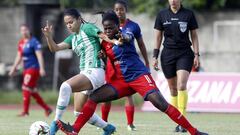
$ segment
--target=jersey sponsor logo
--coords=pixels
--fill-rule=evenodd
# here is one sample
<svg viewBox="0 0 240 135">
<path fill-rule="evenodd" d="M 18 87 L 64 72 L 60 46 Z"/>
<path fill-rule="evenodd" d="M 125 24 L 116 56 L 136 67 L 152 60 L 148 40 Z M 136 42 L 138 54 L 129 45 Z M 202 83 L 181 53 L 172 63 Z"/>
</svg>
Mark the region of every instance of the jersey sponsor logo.
<svg viewBox="0 0 240 135">
<path fill-rule="evenodd" d="M 90 74 L 92 73 L 92 70 L 87 70 L 87 73 Z"/>
<path fill-rule="evenodd" d="M 172 21 L 176 21 L 180 19 L 178 18 L 171 18 Z"/>
<path fill-rule="evenodd" d="M 114 65 L 118 65 L 123 63 L 123 61 L 116 61 L 115 60 Z"/>
<path fill-rule="evenodd" d="M 184 33 L 187 29 L 187 24 L 189 23 L 185 22 L 178 22 L 179 26 L 181 32 Z"/>
<path fill-rule="evenodd" d="M 168 25 L 173 23 L 172 22 L 166 21 L 162 24 L 164 25 Z"/>
</svg>

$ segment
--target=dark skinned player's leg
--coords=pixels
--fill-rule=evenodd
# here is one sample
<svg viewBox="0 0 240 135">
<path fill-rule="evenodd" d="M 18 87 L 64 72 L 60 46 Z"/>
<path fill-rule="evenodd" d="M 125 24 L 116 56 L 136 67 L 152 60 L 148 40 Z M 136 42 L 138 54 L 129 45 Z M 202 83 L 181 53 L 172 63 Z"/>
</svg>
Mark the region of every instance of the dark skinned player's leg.
<svg viewBox="0 0 240 135">
<path fill-rule="evenodd" d="M 82 110 L 80 115 L 78 117 L 73 126 L 76 133 L 77 131 L 77 134 L 80 130 L 90 118 L 92 116 L 96 109 L 97 104 L 102 102 L 106 102 L 110 101 L 115 100 L 118 98 L 117 94 L 113 87 L 110 85 L 105 85 L 99 88 L 99 89 L 95 91 L 90 95 L 89 99 L 85 104 Z"/>
<path fill-rule="evenodd" d="M 189 131 L 191 135 L 195 135 L 197 133 L 197 129 L 193 127 L 183 115 L 173 106 L 168 103 L 165 99 L 160 92 L 155 92 L 151 93 L 146 97 L 147 99 L 148 100 L 157 108 L 161 111 L 165 113 L 174 121 L 178 124 L 180 125 Z"/>
</svg>

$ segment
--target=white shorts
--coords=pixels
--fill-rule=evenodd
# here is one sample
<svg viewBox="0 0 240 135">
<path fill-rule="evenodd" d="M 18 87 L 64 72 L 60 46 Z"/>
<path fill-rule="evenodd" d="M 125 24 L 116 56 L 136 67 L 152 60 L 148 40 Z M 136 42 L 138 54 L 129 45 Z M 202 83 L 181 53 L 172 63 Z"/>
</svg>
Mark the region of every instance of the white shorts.
<svg viewBox="0 0 240 135">
<path fill-rule="evenodd" d="M 79 73 L 84 75 L 90 80 L 93 87 L 93 89 L 91 90 L 82 91 L 82 93 L 86 95 L 87 94 L 91 94 L 88 92 L 92 92 L 92 90 L 96 90 L 97 89 L 105 84 L 105 70 L 101 68 L 87 68 L 89 69 L 85 69 Z"/>
</svg>

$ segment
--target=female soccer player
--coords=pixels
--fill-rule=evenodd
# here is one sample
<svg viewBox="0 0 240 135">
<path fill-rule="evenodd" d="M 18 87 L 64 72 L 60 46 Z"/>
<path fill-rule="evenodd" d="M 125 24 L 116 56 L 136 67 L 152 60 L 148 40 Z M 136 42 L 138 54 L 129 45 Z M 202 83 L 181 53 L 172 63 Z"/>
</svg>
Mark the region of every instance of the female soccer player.
<svg viewBox="0 0 240 135">
<path fill-rule="evenodd" d="M 186 113 L 186 109 L 188 97 L 186 88 L 187 82 L 193 65 L 194 63 L 195 68 L 198 68 L 200 64 L 199 59 L 199 45 L 197 31 L 198 25 L 193 12 L 189 10 L 184 8 L 181 4 L 181 0 L 169 0 L 170 7 L 159 12 L 156 19 L 154 28 L 156 29 L 156 45 L 154 51 L 154 56 L 153 65 L 155 69 L 158 69 L 158 57 L 163 35 L 164 33 L 164 39 L 165 39 L 163 43 L 164 47 L 162 51 L 161 58 L 161 62 L 162 70 L 164 74 L 167 79 L 170 90 L 171 96 L 171 104 L 177 108 L 185 117 Z M 186 132 L 185 129 L 178 125 L 175 129 L 176 132 Z M 189 32 L 190 32 L 192 43 L 189 39 Z M 191 48 L 192 44 L 194 53 Z"/>
<path fill-rule="evenodd" d="M 22 38 L 20 40 L 18 44 L 18 49 L 17 56 L 16 56 L 14 64 L 9 73 L 9 76 L 13 77 L 15 73 L 17 68 L 23 60 L 23 81 L 22 85 L 23 105 L 23 112 L 17 116 L 21 116 L 20 117 L 29 115 L 29 107 L 31 95 L 33 97 L 40 106 L 44 108 L 46 116 L 48 116 L 51 114 L 52 110 L 43 100 L 37 91 L 37 82 L 39 78 L 39 75 L 43 77 L 44 75 L 45 77 L 46 73 L 44 67 L 44 61 L 41 50 L 42 46 L 39 42 L 35 37 L 31 35 L 29 28 L 27 25 L 21 25 L 20 30 Z"/>
<path fill-rule="evenodd" d="M 94 112 L 98 103 L 110 101 L 118 99 L 127 96 L 131 95 L 137 92 L 146 100 L 150 101 L 157 108 L 161 111 L 165 113 L 174 121 L 189 131 L 191 135 L 207 135 L 209 134 L 200 132 L 190 124 L 184 116 L 174 107 L 167 102 L 162 95 L 159 90 L 156 86 L 154 81 L 151 76 L 147 67 L 143 63 L 140 59 L 136 51 L 135 46 L 130 43 L 134 41 L 134 36 L 130 33 L 122 33 L 120 36 L 119 31 L 119 20 L 117 16 L 114 12 L 108 12 L 103 15 L 102 23 L 103 25 L 104 31 L 110 39 L 118 38 L 119 35 L 124 44 L 118 45 L 110 43 L 103 41 L 102 46 L 105 51 L 108 58 L 106 74 L 106 79 L 107 83 L 91 94 L 87 102 L 84 106 L 81 112 L 81 115 L 79 115 L 73 126 L 65 123 L 59 120 L 57 122 L 59 128 L 68 135 L 77 135 L 80 130 L 92 115 Z"/>
<path fill-rule="evenodd" d="M 146 48 L 142 37 L 141 30 L 138 24 L 134 22 L 126 17 L 127 8 L 127 4 L 125 1 L 121 0 L 117 0 L 114 5 L 114 10 L 118 17 L 120 22 L 120 30 L 124 32 L 124 33 L 129 32 L 127 33 L 132 33 L 138 44 L 140 50 L 144 59 L 145 63 L 145 64 L 149 69 L 149 63 Z M 127 118 L 127 125 L 128 123 L 127 129 L 131 131 L 135 131 L 136 129 L 134 125 L 133 126 L 134 114 L 134 106 L 133 97 L 128 95 L 125 106 L 125 110 Z M 107 121 L 111 105 L 111 102 L 106 102 L 108 103 L 104 103 L 101 108 L 102 112 L 102 116 L 103 120 Z M 132 43 L 134 47 L 134 39 Z"/>
<path fill-rule="evenodd" d="M 84 21 L 79 12 L 75 9 L 67 9 L 64 13 L 64 21 L 68 29 L 72 34 L 66 38 L 62 43 L 56 44 L 52 37 L 52 26 L 49 25 L 48 22 L 44 28 L 41 29 L 46 38 L 48 45 L 49 49 L 53 52 L 67 49 L 71 49 L 79 56 L 80 60 L 80 74 L 76 75 L 73 77 L 62 83 L 60 88 L 59 95 L 57 103 L 56 112 L 55 118 L 51 125 L 51 134 L 55 134 L 58 129 L 56 125 L 56 120 L 60 119 L 69 103 L 70 97 L 72 92 L 78 92 L 85 91 L 85 92 L 75 94 L 75 107 L 79 105 L 79 107 L 74 109 L 81 109 L 80 106 L 83 105 L 87 98 L 88 98 L 87 93 L 100 87 L 105 83 L 105 77 L 104 64 L 102 60 L 98 58 L 98 53 L 101 49 L 100 44 L 100 38 L 109 42 L 113 42 L 117 43 L 117 40 L 111 40 L 103 33 L 93 24 Z M 94 114 L 89 121 L 89 123 L 99 127 L 104 130 L 104 135 L 108 135 L 115 131 L 115 127 L 110 124 L 108 124 L 95 114 Z M 76 116 L 80 114 L 76 112 Z M 85 90 L 90 90 L 86 91 Z"/>
</svg>

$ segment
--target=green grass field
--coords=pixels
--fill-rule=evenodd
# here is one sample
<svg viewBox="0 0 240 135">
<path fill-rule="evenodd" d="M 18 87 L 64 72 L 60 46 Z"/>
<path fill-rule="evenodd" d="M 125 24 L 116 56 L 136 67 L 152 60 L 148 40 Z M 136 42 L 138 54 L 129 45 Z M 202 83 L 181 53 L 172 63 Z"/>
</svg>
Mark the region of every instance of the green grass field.
<svg viewBox="0 0 240 135">
<path fill-rule="evenodd" d="M 162 113 L 150 112 L 136 112 L 135 119 L 135 124 L 138 130 L 134 132 L 130 132 L 126 130 L 126 120 L 124 112 L 116 111 L 112 111 L 109 119 L 111 123 L 115 124 L 117 127 L 117 133 L 114 135 L 176 135 L 180 133 L 172 133 L 175 125 L 170 119 Z M 207 132 L 211 135 L 240 135 L 240 114 L 226 114 L 204 113 L 189 113 L 188 116 L 189 120 L 200 129 Z M 19 118 L 15 115 L 21 111 L 17 109 L 10 110 L 2 109 L 0 112 L 0 135 L 28 135 L 28 130 L 32 122 L 40 120 L 50 123 L 53 118 L 52 114 L 50 118 L 45 118 L 43 111 L 38 109 L 32 110 L 29 117 Z M 86 125 L 82 130 L 80 134 L 83 135 L 101 135 L 102 131 L 97 129 L 97 128 L 90 125 Z M 65 115 L 63 120 L 73 122 L 74 119 L 72 111 L 67 111 Z M 57 134 L 62 135 L 60 132 Z"/>
</svg>

